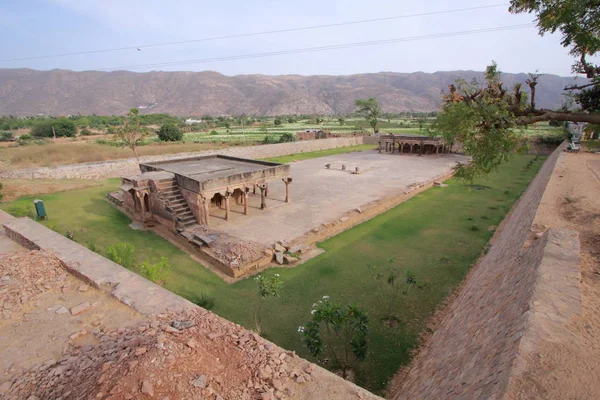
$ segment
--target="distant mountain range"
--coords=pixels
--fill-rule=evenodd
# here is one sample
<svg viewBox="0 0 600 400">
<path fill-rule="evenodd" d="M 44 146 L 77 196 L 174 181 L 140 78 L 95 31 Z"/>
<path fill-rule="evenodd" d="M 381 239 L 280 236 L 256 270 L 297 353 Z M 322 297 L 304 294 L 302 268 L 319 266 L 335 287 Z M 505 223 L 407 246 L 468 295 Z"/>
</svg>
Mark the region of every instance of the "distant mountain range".
<svg viewBox="0 0 600 400">
<path fill-rule="evenodd" d="M 474 71 L 456 71 L 401 73 L 386 72 L 338 76 L 318 75 L 314 76 L 284 75 L 279 76 L 257 75 L 226 76 L 216 72 L 156 72 L 138 73 L 126 71 L 107 72 L 91 71 L 79 72 L 64 70 L 39 71 L 28 69 L 0 69 L 0 115 L 32 116 L 37 114 L 56 115 L 90 114 L 105 115 L 124 115 L 130 108 L 137 107 L 144 113 L 167 113 L 177 115 L 258 115 L 313 114 L 329 115 L 350 113 L 355 110 L 354 99 L 376 97 L 385 112 L 418 111 L 437 111 L 440 106 L 440 93 L 458 78 L 470 79 L 474 77 L 482 79 L 483 73 Z M 553 75 L 543 75 L 537 87 L 537 107 L 554 108 L 561 106 L 562 89 L 573 82 L 573 78 Z M 524 82 L 528 75 L 504 73 L 502 76 L 507 88 L 518 82 Z"/>
</svg>

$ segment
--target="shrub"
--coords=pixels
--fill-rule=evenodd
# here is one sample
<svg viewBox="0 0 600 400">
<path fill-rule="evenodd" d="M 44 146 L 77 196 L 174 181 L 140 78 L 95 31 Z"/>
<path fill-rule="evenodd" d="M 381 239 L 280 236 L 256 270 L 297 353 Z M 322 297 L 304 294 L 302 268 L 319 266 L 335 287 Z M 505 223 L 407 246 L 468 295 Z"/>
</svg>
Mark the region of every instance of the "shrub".
<svg viewBox="0 0 600 400">
<path fill-rule="evenodd" d="M 170 271 L 171 267 L 166 257 L 161 257 L 159 260 L 153 263 L 148 260 L 144 261 L 141 267 L 142 274 L 150 280 L 155 283 L 164 283 Z"/>
<path fill-rule="evenodd" d="M 0 131 L 0 140 L 1 142 L 10 141 L 13 139 L 13 135 L 11 131 Z"/>
<path fill-rule="evenodd" d="M 158 136 L 160 140 L 165 142 L 170 141 L 181 141 L 183 137 L 183 133 L 180 128 L 173 124 L 165 124 L 160 127 L 158 132 Z"/>
<path fill-rule="evenodd" d="M 2 191 L 3 187 L 3 185 L 0 181 L 0 201 L 1 201 L 3 197 Z"/>
<path fill-rule="evenodd" d="M 207 293 L 202 292 L 200 295 L 192 300 L 195 304 L 199 306 L 208 310 L 210 310 L 214 307 L 215 303 L 215 299 L 213 295 L 205 294 Z"/>
<path fill-rule="evenodd" d="M 284 133 L 280 136 L 279 141 L 279 143 L 292 142 L 294 142 L 296 139 L 295 135 L 291 133 Z"/>
<path fill-rule="evenodd" d="M 33 137 L 29 134 L 24 134 L 19 137 L 19 140 L 31 140 L 32 138 Z"/>
<path fill-rule="evenodd" d="M 126 268 L 130 269 L 134 266 L 135 260 L 135 248 L 133 245 L 125 243 L 118 243 L 108 247 L 107 252 L 107 257 L 112 261 Z"/>
<path fill-rule="evenodd" d="M 262 143 L 265 144 L 271 144 L 278 143 L 278 140 L 274 137 L 270 135 L 266 135 L 263 140 Z"/>
<path fill-rule="evenodd" d="M 317 357 L 326 351 L 333 360 L 333 367 L 342 370 L 342 378 L 347 378 L 348 372 L 352 364 L 352 357 L 357 361 L 363 361 L 367 355 L 368 315 L 361 309 L 353 303 L 344 306 L 330 302 L 328 296 L 323 296 L 323 299 L 314 304 L 311 311 L 312 319 L 306 325 L 298 327 L 298 331 L 301 335 L 303 342 L 313 356 Z"/>
<path fill-rule="evenodd" d="M 85 136 L 89 136 L 93 134 L 91 131 L 86 128 L 85 128 L 80 131 L 81 136 L 82 135 Z"/>
<path fill-rule="evenodd" d="M 210 135 L 219 135 L 219 133 L 217 131 L 213 130 L 210 132 Z"/>
<path fill-rule="evenodd" d="M 60 118 L 55 120 L 53 119 L 45 120 L 41 121 L 33 126 L 31 130 L 31 134 L 36 137 L 53 137 L 55 133 L 57 137 L 74 137 L 77 132 L 77 128 L 76 124 L 72 121 L 65 118 Z"/>
</svg>

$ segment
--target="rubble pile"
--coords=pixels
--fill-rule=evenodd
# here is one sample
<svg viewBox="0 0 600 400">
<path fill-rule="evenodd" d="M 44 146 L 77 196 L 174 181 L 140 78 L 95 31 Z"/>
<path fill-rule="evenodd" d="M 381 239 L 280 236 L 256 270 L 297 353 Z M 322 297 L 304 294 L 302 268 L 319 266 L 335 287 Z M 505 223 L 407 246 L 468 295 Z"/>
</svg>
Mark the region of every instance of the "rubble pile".
<svg viewBox="0 0 600 400">
<path fill-rule="evenodd" d="M 12 314 L 16 313 L 21 309 L 22 305 L 35 298 L 41 294 L 56 287 L 64 286 L 67 274 L 57 259 L 50 256 L 46 252 L 32 250 L 0 255 L 0 308 L 3 319 L 10 319 Z"/>
<path fill-rule="evenodd" d="M 255 242 L 246 241 L 242 242 L 226 238 L 222 238 L 221 240 L 215 241 L 211 248 L 216 257 L 229 265 L 233 267 L 257 260 L 264 256 L 264 246 Z"/>
<path fill-rule="evenodd" d="M 71 344 L 62 359 L 52 365 L 46 364 L 22 374 L 4 385 L 3 392 L 10 398 L 38 399 L 51 398 L 73 399 L 84 398 L 120 399 L 157 398 L 162 399 L 193 398 L 222 400 L 227 399 L 256 399 L 273 400 L 290 398 L 299 387 L 312 381 L 315 366 L 300 359 L 292 352 L 284 351 L 244 328 L 227 322 L 205 310 L 194 310 L 185 315 L 159 315 L 140 326 L 115 330 L 96 329 L 92 334 L 97 338 L 97 344 L 75 345 Z"/>
</svg>

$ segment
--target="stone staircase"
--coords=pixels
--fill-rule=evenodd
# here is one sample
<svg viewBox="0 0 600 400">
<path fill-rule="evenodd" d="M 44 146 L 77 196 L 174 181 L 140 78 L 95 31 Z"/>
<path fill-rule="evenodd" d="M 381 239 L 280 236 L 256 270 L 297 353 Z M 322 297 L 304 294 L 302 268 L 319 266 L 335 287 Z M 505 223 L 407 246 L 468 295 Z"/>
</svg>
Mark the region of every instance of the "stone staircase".
<svg viewBox="0 0 600 400">
<path fill-rule="evenodd" d="M 168 180 L 162 180 L 157 183 L 160 197 L 167 201 L 169 206 L 173 210 L 173 214 L 178 217 L 183 226 L 186 228 L 197 223 L 196 219 L 180 191 L 175 178 Z"/>
</svg>

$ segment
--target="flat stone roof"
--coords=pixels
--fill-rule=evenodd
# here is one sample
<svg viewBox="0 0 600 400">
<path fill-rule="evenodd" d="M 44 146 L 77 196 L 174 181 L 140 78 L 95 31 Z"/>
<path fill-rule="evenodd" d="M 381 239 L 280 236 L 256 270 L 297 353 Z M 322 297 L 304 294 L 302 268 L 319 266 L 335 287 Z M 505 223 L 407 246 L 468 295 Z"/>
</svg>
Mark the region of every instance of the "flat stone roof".
<svg viewBox="0 0 600 400">
<path fill-rule="evenodd" d="M 283 164 L 217 155 L 213 156 L 171 160 L 163 162 L 139 164 L 143 171 L 145 166 L 149 170 L 160 170 L 169 172 L 189 178 L 198 182 L 202 182 L 234 175 L 259 171 L 264 169 L 278 166 Z"/>
<path fill-rule="evenodd" d="M 198 193 L 209 191 L 217 191 L 223 188 L 248 183 L 270 180 L 281 177 L 289 176 L 290 166 L 285 164 L 219 155 L 210 155 L 212 156 L 197 157 L 164 161 L 160 162 L 140 164 L 140 168 L 143 176 L 149 172 L 160 171 L 174 174 L 180 187 Z"/>
</svg>

